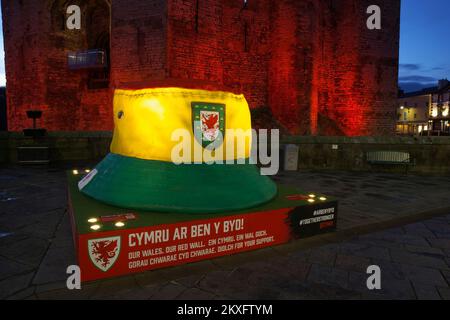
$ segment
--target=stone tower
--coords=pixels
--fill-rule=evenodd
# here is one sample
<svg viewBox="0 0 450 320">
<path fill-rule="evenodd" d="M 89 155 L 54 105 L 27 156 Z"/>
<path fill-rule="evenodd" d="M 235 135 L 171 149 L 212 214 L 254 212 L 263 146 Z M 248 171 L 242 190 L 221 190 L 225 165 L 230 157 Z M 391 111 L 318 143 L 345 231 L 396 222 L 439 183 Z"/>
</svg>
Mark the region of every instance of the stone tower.
<svg viewBox="0 0 450 320">
<path fill-rule="evenodd" d="M 266 107 L 278 123 L 293 134 L 355 135 L 388 135 L 394 133 L 397 89 L 400 1 L 384 0 L 375 1 L 382 11 L 382 30 L 370 30 L 366 27 L 367 9 L 374 2 L 364 0 L 182 0 L 20 0 L 2 0 L 6 61 L 9 130 L 20 130 L 28 126 L 25 110 L 36 109 L 44 110 L 42 125 L 51 130 L 112 130 L 112 100 L 113 88 L 144 85 L 148 83 L 166 83 L 212 89 L 225 89 L 245 94 L 251 108 Z M 68 67 L 68 54 L 96 49 L 104 53 L 106 64 L 101 68 L 83 68 L 74 70 Z M 81 7 L 82 30 L 68 30 L 65 23 L 67 6 L 76 4 Z"/>
</svg>

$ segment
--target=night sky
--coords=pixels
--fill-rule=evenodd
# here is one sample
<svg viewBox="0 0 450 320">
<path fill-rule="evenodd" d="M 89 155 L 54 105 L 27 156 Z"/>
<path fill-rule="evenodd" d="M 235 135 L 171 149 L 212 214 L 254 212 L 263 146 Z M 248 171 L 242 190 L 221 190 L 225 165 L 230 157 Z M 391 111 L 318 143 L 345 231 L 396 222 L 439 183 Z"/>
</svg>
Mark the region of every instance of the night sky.
<svg viewBox="0 0 450 320">
<path fill-rule="evenodd" d="M 408 92 L 422 88 L 436 85 L 437 80 L 444 78 L 450 78 L 450 38 L 449 34 L 450 26 L 450 19 L 448 16 L 450 12 L 450 1 L 446 0 L 402 0 L 402 6 L 400 52 L 400 69 L 399 80 L 401 88 Z M 0 42 L 0 86 L 5 85 L 3 38 Z M 1 30 L 0 37 L 4 37 Z"/>
<path fill-rule="evenodd" d="M 450 1 L 446 0 L 402 0 L 401 34 L 400 45 L 400 72 L 399 77 L 400 87 L 406 91 L 416 90 L 425 87 L 435 86 L 437 81 L 444 78 L 450 78 L 450 20 L 449 16 L 450 10 Z"/>
</svg>

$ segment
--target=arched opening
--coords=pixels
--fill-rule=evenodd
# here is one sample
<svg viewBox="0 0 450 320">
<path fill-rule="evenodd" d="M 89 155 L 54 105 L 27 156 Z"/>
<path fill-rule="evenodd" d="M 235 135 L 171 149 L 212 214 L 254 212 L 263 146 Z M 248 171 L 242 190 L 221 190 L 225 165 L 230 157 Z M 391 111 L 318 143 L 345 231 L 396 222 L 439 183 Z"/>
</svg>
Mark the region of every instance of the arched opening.
<svg viewBox="0 0 450 320">
<path fill-rule="evenodd" d="M 86 9 L 86 36 L 87 48 L 89 51 L 98 52 L 98 57 L 100 60 L 97 68 L 93 68 L 88 71 L 88 89 L 100 89 L 109 87 L 110 69 L 110 28 L 111 22 L 110 3 L 105 0 L 100 0 L 94 1 L 90 0 Z"/>
<path fill-rule="evenodd" d="M 109 87 L 110 65 L 110 40 L 111 18 L 111 4 L 109 0 L 56 0 L 51 7 L 52 29 L 54 33 L 55 44 L 69 50 L 68 57 L 68 68 L 73 71 L 81 71 L 84 75 L 88 89 L 101 89 Z M 67 9 L 69 5 L 76 5 L 80 7 L 81 15 L 81 30 L 68 30 L 66 23 L 68 18 Z"/>
</svg>

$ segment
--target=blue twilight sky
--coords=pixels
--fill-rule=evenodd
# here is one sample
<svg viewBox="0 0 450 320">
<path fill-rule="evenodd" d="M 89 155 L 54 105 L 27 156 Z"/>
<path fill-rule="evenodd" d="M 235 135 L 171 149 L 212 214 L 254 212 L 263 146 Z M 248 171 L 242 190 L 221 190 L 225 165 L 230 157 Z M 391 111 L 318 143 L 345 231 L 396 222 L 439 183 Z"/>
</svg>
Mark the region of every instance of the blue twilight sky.
<svg viewBox="0 0 450 320">
<path fill-rule="evenodd" d="M 406 91 L 416 90 L 425 87 L 434 86 L 439 79 L 446 78 L 450 78 L 450 20 L 449 16 L 450 10 L 450 0 L 402 0 L 401 32 L 400 49 L 400 71 L 399 78 L 400 86 Z M 0 24 L 0 86 L 5 86 L 5 81 L 3 39 L 2 25 Z"/>
<path fill-rule="evenodd" d="M 425 87 L 434 86 L 439 79 L 450 78 L 450 0 L 402 0 L 401 32 L 400 47 L 400 72 L 399 77 L 400 87 L 406 91 L 416 90 Z"/>
</svg>

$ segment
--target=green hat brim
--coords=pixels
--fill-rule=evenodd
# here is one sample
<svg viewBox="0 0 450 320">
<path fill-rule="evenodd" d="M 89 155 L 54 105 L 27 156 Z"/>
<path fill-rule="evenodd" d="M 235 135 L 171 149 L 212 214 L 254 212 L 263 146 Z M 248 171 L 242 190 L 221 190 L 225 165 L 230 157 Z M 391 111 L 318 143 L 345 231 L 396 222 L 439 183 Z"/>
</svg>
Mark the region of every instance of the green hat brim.
<svg viewBox="0 0 450 320">
<path fill-rule="evenodd" d="M 190 214 L 215 213 L 248 209 L 265 203 L 273 199 L 277 193 L 277 186 L 270 178 L 261 175 L 257 166 L 250 164 L 239 164 L 225 165 L 215 164 L 211 165 L 203 164 L 179 165 L 169 162 L 144 160 L 110 153 L 104 160 L 97 165 L 95 174 L 90 182 L 82 188 L 81 192 L 99 201 L 115 206 L 132 209 L 160 212 L 186 213 Z"/>
</svg>

